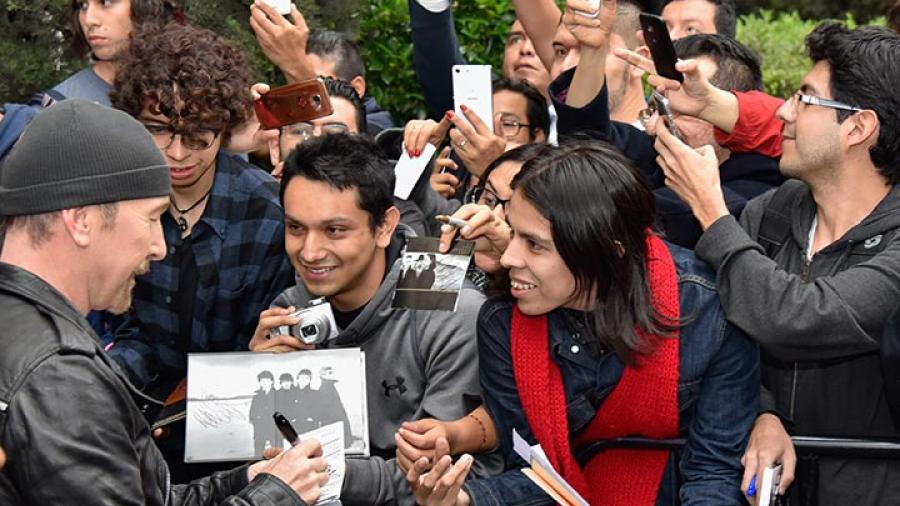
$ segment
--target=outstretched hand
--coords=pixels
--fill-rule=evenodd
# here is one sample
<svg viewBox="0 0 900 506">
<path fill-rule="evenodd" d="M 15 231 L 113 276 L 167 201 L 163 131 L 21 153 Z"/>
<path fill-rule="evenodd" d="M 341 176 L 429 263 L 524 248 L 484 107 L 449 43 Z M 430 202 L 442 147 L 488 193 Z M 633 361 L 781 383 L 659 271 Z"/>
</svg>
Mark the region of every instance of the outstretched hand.
<svg viewBox="0 0 900 506">
<path fill-rule="evenodd" d="M 462 487 L 474 461 L 471 455 L 463 455 L 454 465 L 449 454 L 449 445 L 446 439 L 440 437 L 436 443 L 435 464 L 426 474 L 428 459 L 423 457 L 417 461 L 407 473 L 406 478 L 415 496 L 417 504 L 425 506 L 468 506 L 470 502 L 469 496 Z"/>
<path fill-rule="evenodd" d="M 668 97 L 672 110 L 677 114 L 692 116 L 705 120 L 726 131 L 730 132 L 738 118 L 739 111 L 737 98 L 727 90 L 723 90 L 713 85 L 704 73 L 699 59 L 679 60 L 674 67 L 683 74 L 684 79 L 683 83 L 658 75 L 652 60 L 636 52 L 617 47 L 614 51 L 615 56 L 647 72 L 649 84 Z M 679 91 L 683 93 L 669 93 Z"/>
</svg>

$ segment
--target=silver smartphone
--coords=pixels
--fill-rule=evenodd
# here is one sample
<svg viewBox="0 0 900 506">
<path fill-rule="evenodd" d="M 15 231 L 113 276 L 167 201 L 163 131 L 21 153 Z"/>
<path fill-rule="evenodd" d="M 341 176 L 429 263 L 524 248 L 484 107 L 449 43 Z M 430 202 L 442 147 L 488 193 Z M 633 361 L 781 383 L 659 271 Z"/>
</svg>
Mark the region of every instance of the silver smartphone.
<svg viewBox="0 0 900 506">
<path fill-rule="evenodd" d="M 668 99 L 663 95 L 656 91 L 652 93 L 651 99 L 654 102 L 655 108 L 659 115 L 660 119 L 674 136 L 683 142 L 685 142 L 677 128 L 671 108 Z"/>
</svg>

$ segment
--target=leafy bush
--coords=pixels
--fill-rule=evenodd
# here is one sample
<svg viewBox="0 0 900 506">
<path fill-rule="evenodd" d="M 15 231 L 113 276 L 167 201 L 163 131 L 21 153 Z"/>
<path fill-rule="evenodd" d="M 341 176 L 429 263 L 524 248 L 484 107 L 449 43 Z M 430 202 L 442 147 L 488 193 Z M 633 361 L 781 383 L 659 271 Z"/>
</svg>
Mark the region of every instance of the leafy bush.
<svg viewBox="0 0 900 506">
<path fill-rule="evenodd" d="M 785 13 L 775 16 L 771 10 L 762 10 L 755 14 L 743 16 L 738 21 L 737 39 L 756 51 L 762 59 L 762 66 L 765 89 L 769 94 L 785 98 L 799 89 L 803 76 L 813 66 L 808 57 L 805 44 L 805 37 L 818 25 L 819 21 L 805 20 L 796 12 Z M 852 27 L 858 25 L 850 14 L 842 21 Z M 884 24 L 884 18 L 871 19 L 872 24 Z"/>
<path fill-rule="evenodd" d="M 425 115 L 424 101 L 415 77 L 409 31 L 408 0 L 296 0 L 312 29 L 325 28 L 355 32 L 367 69 L 368 90 L 399 122 Z M 0 102 L 24 100 L 35 92 L 49 87 L 86 65 L 86 61 L 68 54 L 68 0 L 0 0 L 0 98 Z M 767 9 L 740 18 L 737 38 L 759 52 L 763 59 L 764 80 L 768 93 L 779 96 L 787 96 L 799 87 L 800 80 L 810 66 L 802 39 L 818 24 L 795 13 L 775 14 Z M 502 59 L 506 33 L 513 20 L 513 10 L 509 0 L 456 0 L 453 5 L 457 31 L 464 55 L 471 63 L 492 65 L 499 70 Z M 279 84 L 284 82 L 280 72 L 265 59 L 249 27 L 249 6 L 253 0 L 192 0 L 183 2 L 186 16 L 192 23 L 213 29 L 234 40 L 245 48 L 258 80 Z M 868 12 L 883 12 L 870 7 L 874 4 L 890 0 L 867 0 Z M 786 0 L 769 0 L 769 4 L 782 8 Z M 804 10 L 824 2 L 803 3 Z M 845 21 L 855 25 L 853 18 L 848 16 Z M 875 19 L 871 23 L 883 23 L 883 19 Z"/>
<path fill-rule="evenodd" d="M 396 120 L 404 121 L 426 115 L 423 96 L 416 79 L 413 63 L 407 0 L 369 0 L 359 14 L 360 20 L 359 43 L 367 69 L 367 81 L 372 94 L 383 108 L 392 111 Z M 464 0 L 453 6 L 456 26 L 464 57 L 472 64 L 489 64 L 498 69 L 501 65 L 507 31 L 514 19 L 513 9 L 509 0 Z"/>
</svg>

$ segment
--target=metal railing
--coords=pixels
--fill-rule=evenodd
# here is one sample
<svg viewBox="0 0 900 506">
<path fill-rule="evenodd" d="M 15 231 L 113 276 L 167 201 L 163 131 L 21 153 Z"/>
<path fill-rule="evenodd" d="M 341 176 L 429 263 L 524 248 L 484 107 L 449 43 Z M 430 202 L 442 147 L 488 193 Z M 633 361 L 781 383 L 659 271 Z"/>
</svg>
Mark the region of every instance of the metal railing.
<svg viewBox="0 0 900 506">
<path fill-rule="evenodd" d="M 810 455 L 834 457 L 868 458 L 879 459 L 900 459 L 900 440 L 884 440 L 795 436 L 791 438 L 798 456 Z M 685 438 L 664 439 L 660 440 L 635 437 L 624 437 L 592 443 L 591 449 L 596 451 L 608 449 L 626 448 L 635 449 L 656 449 L 679 450 L 685 445 Z"/>
</svg>

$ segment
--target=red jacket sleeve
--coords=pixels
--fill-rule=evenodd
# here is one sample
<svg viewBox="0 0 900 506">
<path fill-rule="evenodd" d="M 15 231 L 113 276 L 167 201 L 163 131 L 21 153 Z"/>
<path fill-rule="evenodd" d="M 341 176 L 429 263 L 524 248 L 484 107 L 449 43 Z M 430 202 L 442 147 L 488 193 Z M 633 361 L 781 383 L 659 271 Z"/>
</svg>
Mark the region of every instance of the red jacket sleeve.
<svg viewBox="0 0 900 506">
<path fill-rule="evenodd" d="M 739 102 L 739 117 L 730 135 L 716 127 L 715 132 L 716 141 L 722 146 L 736 152 L 756 152 L 772 158 L 779 158 L 782 153 L 781 147 L 783 122 L 774 115 L 784 102 L 784 99 L 776 98 L 759 91 L 739 92 L 733 92 Z"/>
</svg>

